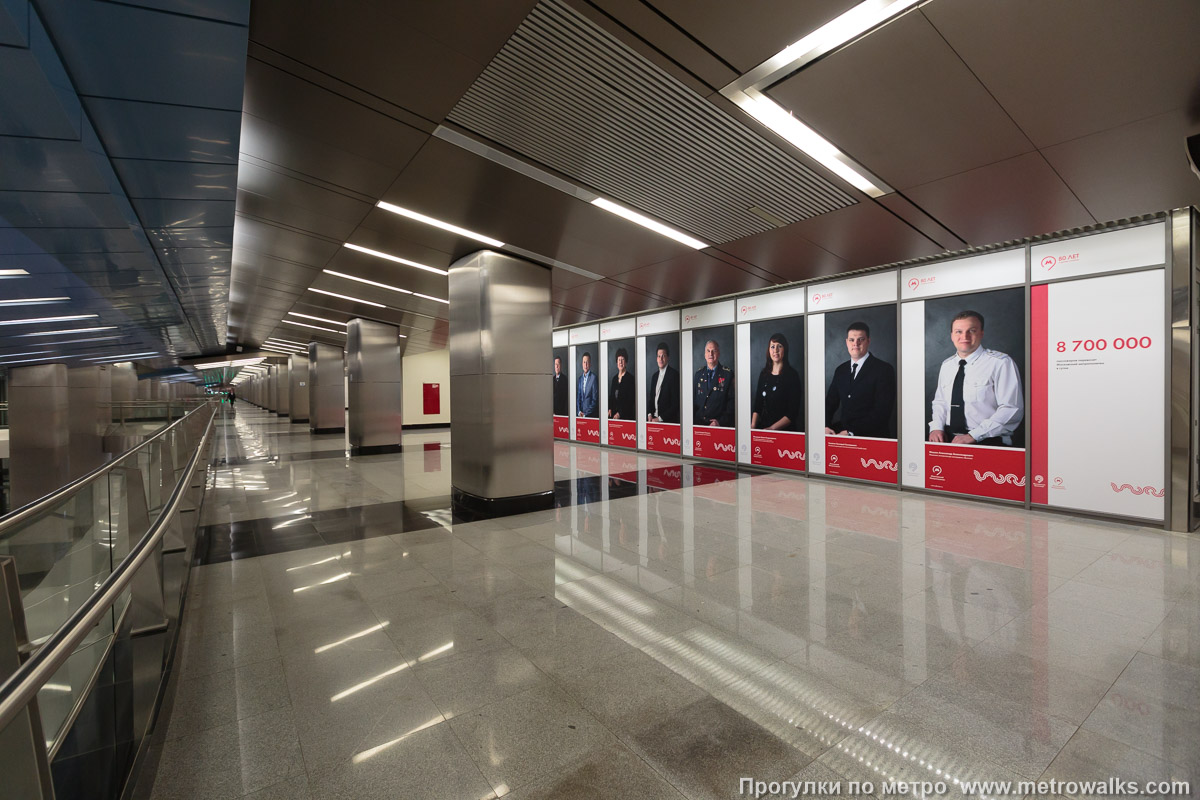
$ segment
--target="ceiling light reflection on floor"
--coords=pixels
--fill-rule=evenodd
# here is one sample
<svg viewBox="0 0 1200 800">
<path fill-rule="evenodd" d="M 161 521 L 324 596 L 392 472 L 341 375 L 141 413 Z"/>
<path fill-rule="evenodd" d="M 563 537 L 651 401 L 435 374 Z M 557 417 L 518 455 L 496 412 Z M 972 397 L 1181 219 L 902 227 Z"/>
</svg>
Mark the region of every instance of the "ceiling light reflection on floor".
<svg viewBox="0 0 1200 800">
<path fill-rule="evenodd" d="M 382 630 L 390 624 L 386 621 L 375 625 L 337 641 L 315 648 L 314 653 L 319 654 L 346 643 Z"/>
<path fill-rule="evenodd" d="M 353 686 L 331 697 L 331 702 L 336 702 L 376 683 L 390 676 L 409 668 L 410 664 L 405 662 L 374 677 Z"/>
<path fill-rule="evenodd" d="M 440 715 L 394 739 L 356 754 L 352 758 L 352 763 L 357 764 L 401 742 L 415 734 L 421 731 L 431 727 L 445 720 L 444 716 Z"/>
<path fill-rule="evenodd" d="M 338 575 L 311 585 L 304 586 L 293 589 L 293 593 L 297 593 L 320 586 L 329 584 L 350 578 L 353 574 L 349 572 L 345 572 Z"/>
</svg>

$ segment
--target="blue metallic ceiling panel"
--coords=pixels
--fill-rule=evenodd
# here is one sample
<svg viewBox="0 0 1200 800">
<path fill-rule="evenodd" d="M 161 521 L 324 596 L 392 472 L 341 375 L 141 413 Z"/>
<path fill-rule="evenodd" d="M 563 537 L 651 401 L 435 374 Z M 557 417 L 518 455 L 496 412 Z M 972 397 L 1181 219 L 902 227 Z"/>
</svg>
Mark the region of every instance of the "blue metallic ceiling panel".
<svg viewBox="0 0 1200 800">
<path fill-rule="evenodd" d="M 177 200 L 223 200 L 227 202 L 230 193 L 237 190 L 237 165 L 204 164 L 200 163 L 151 161 L 136 159 L 113 159 L 113 164 L 129 196 L 136 203 L 141 198 L 159 198 Z"/>
<path fill-rule="evenodd" d="M 97 128 L 104 132 L 106 149 L 113 158 L 137 158 L 161 161 L 192 161 L 202 163 L 237 164 L 241 115 L 237 112 L 128 100 L 120 100 L 94 97 L 87 100 L 89 114 Z"/>
</svg>

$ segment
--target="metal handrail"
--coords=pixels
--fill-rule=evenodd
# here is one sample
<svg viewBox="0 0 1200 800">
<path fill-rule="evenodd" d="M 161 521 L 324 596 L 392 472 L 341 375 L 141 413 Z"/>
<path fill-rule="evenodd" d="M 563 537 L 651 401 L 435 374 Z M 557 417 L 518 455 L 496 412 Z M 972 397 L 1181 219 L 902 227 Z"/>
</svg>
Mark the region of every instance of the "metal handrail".
<svg viewBox="0 0 1200 800">
<path fill-rule="evenodd" d="M 179 481 L 158 517 L 124 560 L 116 567 L 97 589 L 36 652 L 0 686 L 0 732 L 36 697 L 42 687 L 70 657 L 130 584 L 137 571 L 153 554 L 154 548 L 166 533 L 169 522 L 182 504 L 191 482 L 190 478 L 205 450 L 213 425 L 215 413 L 213 409 L 199 445 L 183 471 L 184 479 Z"/>
<path fill-rule="evenodd" d="M 142 442 L 126 451 L 116 458 L 75 480 L 46 495 L 0 517 L 0 538 L 4 537 L 8 530 L 15 526 L 36 518 L 87 484 L 114 469 L 127 458 L 171 431 L 175 427 L 182 424 L 193 415 L 203 410 L 209 403 L 194 409 L 184 416 L 150 436 Z"/>
</svg>

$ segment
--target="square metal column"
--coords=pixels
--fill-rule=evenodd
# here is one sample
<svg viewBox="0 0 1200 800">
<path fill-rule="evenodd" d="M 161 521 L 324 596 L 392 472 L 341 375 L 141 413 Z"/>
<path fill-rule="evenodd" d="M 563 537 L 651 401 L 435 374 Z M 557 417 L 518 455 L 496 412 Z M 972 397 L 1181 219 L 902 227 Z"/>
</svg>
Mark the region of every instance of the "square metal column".
<svg viewBox="0 0 1200 800">
<path fill-rule="evenodd" d="M 309 419 L 309 397 L 308 386 L 309 360 L 307 355 L 290 355 L 289 360 L 289 411 L 291 423 L 307 423 Z"/>
<path fill-rule="evenodd" d="M 357 455 L 400 451 L 402 430 L 402 369 L 398 327 L 389 324 L 361 319 L 352 319 L 347 323 L 348 435 L 352 454 Z"/>
<path fill-rule="evenodd" d="M 281 416 L 289 416 L 290 411 L 290 396 L 289 363 L 286 362 L 275 366 L 276 388 L 276 413 Z"/>
<path fill-rule="evenodd" d="M 308 373 L 309 393 L 309 426 L 313 433 L 332 433 L 344 431 L 345 425 L 344 359 L 342 349 L 333 345 L 314 342 L 309 344 L 309 369 Z"/>
<path fill-rule="evenodd" d="M 12 508 L 16 508 L 38 499 L 68 483 L 71 477 L 69 468 L 70 438 L 67 366 L 60 364 L 15 367 L 9 371 L 10 476 Z"/>
<path fill-rule="evenodd" d="M 450 362 L 452 449 L 452 497 L 457 511 L 491 517 L 553 507 L 553 430 L 550 386 L 552 345 L 550 305 L 551 270 L 528 261 L 487 250 L 460 259 L 450 268 Z"/>
</svg>

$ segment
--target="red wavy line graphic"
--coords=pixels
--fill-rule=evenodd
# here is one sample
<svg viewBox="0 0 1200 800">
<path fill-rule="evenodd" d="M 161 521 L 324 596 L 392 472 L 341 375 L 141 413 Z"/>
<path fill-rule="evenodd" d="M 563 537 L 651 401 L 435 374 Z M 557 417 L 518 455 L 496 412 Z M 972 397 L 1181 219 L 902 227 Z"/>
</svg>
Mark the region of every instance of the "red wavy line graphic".
<svg viewBox="0 0 1200 800">
<path fill-rule="evenodd" d="M 1130 491 L 1132 494 L 1137 495 L 1149 494 L 1157 498 L 1162 498 L 1165 494 L 1165 489 L 1160 489 L 1150 486 L 1134 486 L 1127 483 L 1124 483 L 1119 486 L 1117 484 L 1110 482 L 1111 489 L 1116 493 L 1126 490 Z"/>
<path fill-rule="evenodd" d="M 878 470 L 897 471 L 898 468 L 896 462 L 886 460 L 882 461 L 878 461 L 873 458 L 860 458 L 860 462 L 863 468 L 872 467 Z"/>
<path fill-rule="evenodd" d="M 996 483 L 1001 485 L 1007 483 L 1020 487 L 1025 485 L 1025 478 L 1012 473 L 998 474 L 990 470 L 985 471 L 981 474 L 978 470 L 973 470 L 976 481 L 982 482 L 986 479 L 989 479 Z"/>
</svg>

